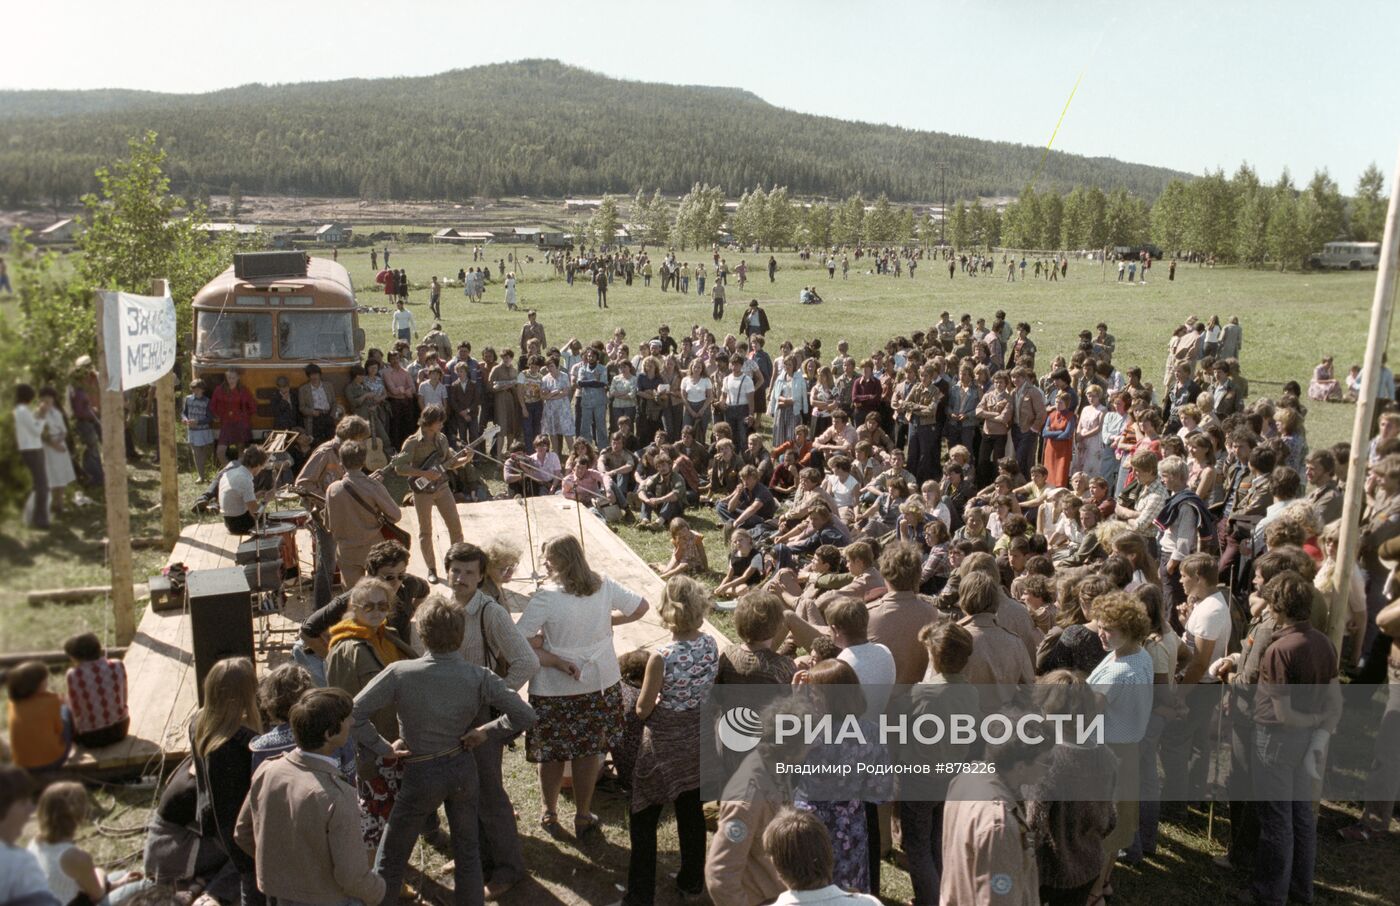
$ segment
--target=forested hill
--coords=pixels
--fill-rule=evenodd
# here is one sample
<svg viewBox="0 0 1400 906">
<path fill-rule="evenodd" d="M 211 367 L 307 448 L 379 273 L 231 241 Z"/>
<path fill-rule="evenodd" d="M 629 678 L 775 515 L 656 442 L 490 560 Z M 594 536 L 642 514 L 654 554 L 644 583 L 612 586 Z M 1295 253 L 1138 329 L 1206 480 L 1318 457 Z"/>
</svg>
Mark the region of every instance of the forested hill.
<svg viewBox="0 0 1400 906">
<path fill-rule="evenodd" d="M 378 198 L 461 198 L 472 196 L 632 193 L 643 186 L 679 194 L 698 181 L 721 185 L 733 196 L 754 185 L 785 185 L 796 195 L 888 194 L 894 200 L 938 200 L 942 193 L 938 165 L 947 164 L 947 192 L 953 198 L 1017 193 L 1037 173 L 1042 148 L 848 121 L 785 111 L 739 89 L 668 85 L 617 80 L 551 60 L 481 66 L 425 77 L 246 86 L 193 96 L 114 90 L 79 92 L 0 92 L 0 199 L 9 204 L 66 202 L 93 186 L 92 170 L 125 154 L 127 138 L 153 128 L 170 151 L 174 187 L 185 192 L 275 193 Z M 1120 188 L 1152 199 L 1177 172 L 1110 159 L 1051 153 L 1037 188 L 1067 191 L 1076 184 Z"/>
</svg>

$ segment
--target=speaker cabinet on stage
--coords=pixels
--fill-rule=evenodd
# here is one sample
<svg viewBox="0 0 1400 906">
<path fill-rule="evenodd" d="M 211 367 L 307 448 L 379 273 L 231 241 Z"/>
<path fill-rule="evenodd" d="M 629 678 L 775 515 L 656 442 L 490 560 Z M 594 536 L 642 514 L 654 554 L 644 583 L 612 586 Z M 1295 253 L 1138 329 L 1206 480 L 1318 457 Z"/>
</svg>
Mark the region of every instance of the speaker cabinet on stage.
<svg viewBox="0 0 1400 906">
<path fill-rule="evenodd" d="M 254 658 L 254 637 L 250 586 L 244 567 L 236 567 L 189 572 L 186 585 L 188 598 L 198 701 L 202 707 L 205 677 L 217 661 L 231 657 Z"/>
</svg>

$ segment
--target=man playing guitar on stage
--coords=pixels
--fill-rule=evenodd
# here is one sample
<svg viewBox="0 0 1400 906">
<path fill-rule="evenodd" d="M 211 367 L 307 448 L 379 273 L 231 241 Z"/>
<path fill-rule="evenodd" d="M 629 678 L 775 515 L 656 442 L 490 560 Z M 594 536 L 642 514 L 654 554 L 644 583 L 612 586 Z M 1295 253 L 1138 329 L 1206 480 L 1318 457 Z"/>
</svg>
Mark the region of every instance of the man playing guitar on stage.
<svg viewBox="0 0 1400 906">
<path fill-rule="evenodd" d="M 326 496 L 326 515 L 336 544 L 336 557 L 344 584 L 348 588 L 353 587 L 366 573 L 366 562 L 371 548 L 384 540 L 381 530 L 381 521 L 397 522 L 401 516 L 400 508 L 383 484 L 363 471 L 367 450 L 361 441 L 346 441 L 341 445 L 340 458 L 344 476 L 331 484 Z"/>
<path fill-rule="evenodd" d="M 462 463 L 462 453 L 454 454 L 442 430 L 447 415 L 440 405 L 430 405 L 423 410 L 418 420 L 419 430 L 406 438 L 400 452 L 390 459 L 390 466 L 400 475 L 409 479 L 418 521 L 420 549 L 427 569 L 429 582 L 436 584 L 438 580 L 432 536 L 432 512 L 435 507 L 442 516 L 453 544 L 464 540 L 454 497 L 448 483 L 448 472 Z"/>
<path fill-rule="evenodd" d="M 326 495 L 330 485 L 346 473 L 340 459 L 340 445 L 347 441 L 365 442 L 370 437 L 370 425 L 363 417 L 344 416 L 336 425 L 334 438 L 317 446 L 298 475 L 294 484 L 295 490 L 303 495 L 308 510 L 313 512 L 310 529 L 313 536 L 315 563 L 313 594 L 315 608 L 321 608 L 331 601 L 333 577 L 336 568 L 335 543 L 326 522 L 324 510 Z"/>
</svg>

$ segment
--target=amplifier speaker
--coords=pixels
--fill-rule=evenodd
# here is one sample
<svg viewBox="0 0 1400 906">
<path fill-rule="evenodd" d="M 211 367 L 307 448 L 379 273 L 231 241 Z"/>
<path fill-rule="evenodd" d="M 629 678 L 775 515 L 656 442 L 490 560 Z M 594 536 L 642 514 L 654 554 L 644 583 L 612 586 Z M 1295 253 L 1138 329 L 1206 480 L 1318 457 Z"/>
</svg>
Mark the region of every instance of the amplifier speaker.
<svg viewBox="0 0 1400 906">
<path fill-rule="evenodd" d="M 255 537 L 239 543 L 235 556 L 235 564 L 240 565 L 246 565 L 264 562 L 271 562 L 280 563 L 281 551 L 281 541 L 275 537 Z"/>
<path fill-rule="evenodd" d="M 284 580 L 284 574 L 281 559 L 263 560 L 259 563 L 249 563 L 242 566 L 250 591 L 274 591 L 281 588 Z"/>
<path fill-rule="evenodd" d="M 198 700 L 203 705 L 204 682 L 208 673 L 219 660 L 232 657 L 254 658 L 254 635 L 249 582 L 244 567 L 236 567 L 190 572 L 186 585 L 188 597 Z"/>
<path fill-rule="evenodd" d="M 298 251 L 267 251 L 240 253 L 234 255 L 235 278 L 245 280 L 285 277 L 305 277 L 307 273 L 307 259 L 305 253 Z"/>
</svg>

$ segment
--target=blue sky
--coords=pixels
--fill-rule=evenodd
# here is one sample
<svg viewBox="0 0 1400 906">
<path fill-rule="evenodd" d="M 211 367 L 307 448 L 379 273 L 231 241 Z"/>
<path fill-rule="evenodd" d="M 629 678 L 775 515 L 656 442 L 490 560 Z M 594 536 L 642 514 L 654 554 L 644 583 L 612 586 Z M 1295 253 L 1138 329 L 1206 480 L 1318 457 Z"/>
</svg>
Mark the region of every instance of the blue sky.
<svg viewBox="0 0 1400 906">
<path fill-rule="evenodd" d="M 240 84 L 422 74 L 529 57 L 551 57 L 613 76 L 648 81 L 742 87 L 777 105 L 803 112 L 1045 146 L 1077 78 L 1083 77 L 1053 146 L 1060 150 L 1196 171 L 1250 161 L 1268 182 L 1286 165 L 1299 183 L 1324 166 L 1348 193 L 1368 162 L 1391 170 L 1400 136 L 1400 56 L 1387 44 L 1400 30 L 1400 2 L 1359 2 L 1335 12 L 1315 2 L 1178 2 L 1166 4 L 1029 0 L 839 3 L 825 0 L 685 3 L 532 0 L 528 3 L 346 0 L 329 4 L 168 0 L 49 0 L 8 10 L 0 66 L 0 88 L 123 88 L 192 92 Z"/>
</svg>

